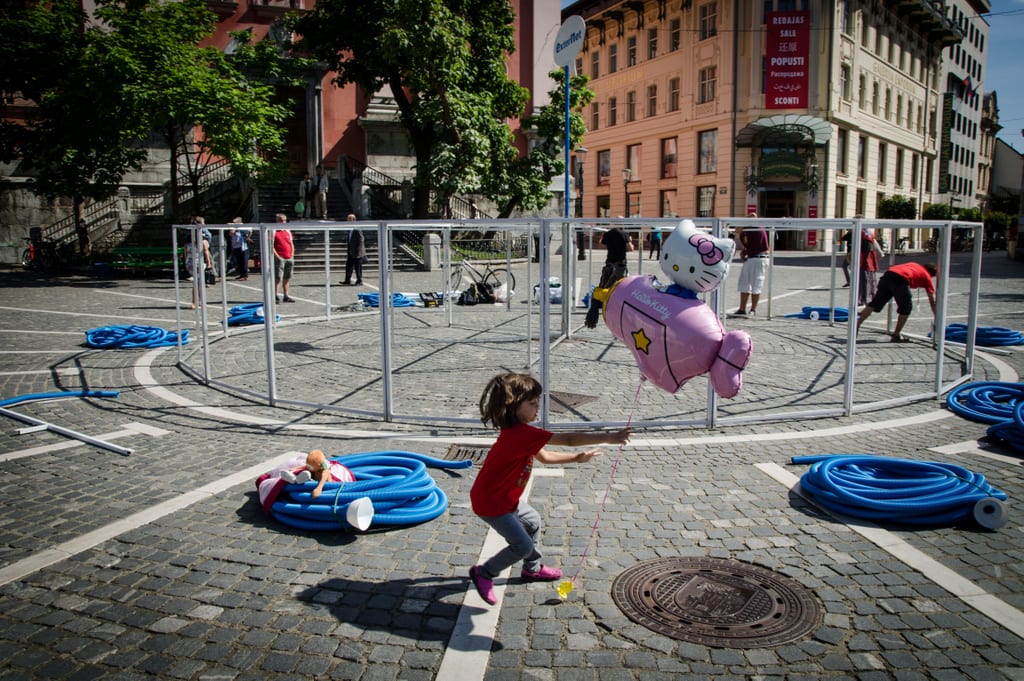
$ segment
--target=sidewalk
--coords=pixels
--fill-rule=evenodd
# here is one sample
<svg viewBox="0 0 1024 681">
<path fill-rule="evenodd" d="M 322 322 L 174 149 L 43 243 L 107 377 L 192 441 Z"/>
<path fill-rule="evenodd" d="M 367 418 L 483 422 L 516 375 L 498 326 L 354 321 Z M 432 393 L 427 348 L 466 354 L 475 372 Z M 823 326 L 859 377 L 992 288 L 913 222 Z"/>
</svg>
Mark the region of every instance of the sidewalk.
<svg viewBox="0 0 1024 681">
<path fill-rule="evenodd" d="M 1019 455 L 978 445 L 986 426 L 953 416 L 936 400 L 848 417 L 705 428 L 643 428 L 621 452 L 612 446 L 587 466 L 535 468 L 529 501 L 542 512 L 545 558 L 575 578 L 575 590 L 562 602 L 553 585 L 509 579 L 497 607 L 480 603 L 465 574 L 489 549 L 487 527 L 470 513 L 468 493 L 476 471 L 430 471 L 450 500 L 447 514 L 420 525 L 356 534 L 295 532 L 261 514 L 253 483 L 257 474 L 293 453 L 320 447 L 330 455 L 396 449 L 438 456 L 488 446 L 494 433 L 469 422 L 482 383 L 502 364 L 503 347 L 482 342 L 434 358 L 447 333 L 439 324 L 401 348 L 397 390 L 402 409 L 465 415 L 467 424 L 385 422 L 285 406 L 274 409 L 246 396 L 196 384 L 175 366 L 175 350 L 100 351 L 84 347 L 84 329 L 126 322 L 167 327 L 174 321 L 174 292 L 166 280 L 42 279 L 2 272 L 2 397 L 84 389 L 121 391 L 117 397 L 31 401 L 10 409 L 133 449 L 128 457 L 47 432 L 18 435 L 13 419 L 0 433 L 5 503 L 0 520 L 0 646 L 5 652 L 0 679 L 555 679 L 1024 679 L 1024 587 L 1020 566 L 1024 543 L 1018 500 L 1024 488 Z M 809 590 L 821 616 L 798 640 L 746 649 L 705 645 L 636 624 L 615 603 L 616 578 L 654 558 L 726 559 L 766 569 Z M 956 463 L 980 473 L 1008 495 L 1009 523 L 990 533 L 971 526 L 916 530 L 841 522 L 806 502 L 790 489 L 807 467 L 790 465 L 791 456 L 855 452 Z M 846 329 L 782 316 L 826 298 L 829 272 L 813 255 L 779 254 L 773 272 L 773 317 L 741 321 L 756 340 L 742 395 L 722 408 L 737 415 L 835 404 L 835 341 Z M 566 345 L 553 377 L 562 393 L 595 398 L 552 417 L 598 421 L 684 419 L 703 398 L 703 385 L 686 386 L 674 397 L 645 388 L 635 408 L 636 373 L 628 354 L 601 326 Z M 337 399 L 364 406 L 379 389 L 368 370 L 373 326 L 352 323 L 339 330 L 326 325 L 284 326 L 276 342 L 292 344 L 281 369 L 281 388 L 298 399 Z M 986 254 L 979 325 L 1024 328 L 1024 268 L 998 253 Z M 874 398 L 930 381 L 924 346 L 891 348 L 865 328 L 860 351 L 886 369 L 861 376 Z M 259 385 L 258 342 L 213 354 L 215 371 L 251 387 Z M 1023 349 L 978 359 L 978 380 L 1019 380 Z M 465 309 L 447 341 L 461 344 L 465 328 L 490 330 L 493 310 Z M 297 314 L 315 314 L 322 304 L 315 282 L 296 281 Z M 963 262 L 956 260 L 949 322 L 961 321 Z M 230 282 L 231 302 L 254 301 L 258 282 L 248 288 Z M 910 333 L 927 332 L 927 302 L 917 305 Z M 356 291 L 334 286 L 331 300 L 343 306 Z M 410 313 L 402 321 L 407 332 L 424 323 Z"/>
</svg>

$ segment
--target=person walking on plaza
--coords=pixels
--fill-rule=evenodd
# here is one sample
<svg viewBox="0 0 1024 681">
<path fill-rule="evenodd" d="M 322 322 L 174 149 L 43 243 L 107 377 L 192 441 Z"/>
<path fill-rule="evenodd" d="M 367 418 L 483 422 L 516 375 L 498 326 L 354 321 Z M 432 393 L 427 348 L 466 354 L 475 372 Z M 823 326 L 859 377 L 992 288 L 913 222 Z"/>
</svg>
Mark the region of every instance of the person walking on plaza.
<svg viewBox="0 0 1024 681">
<path fill-rule="evenodd" d="M 274 231 L 273 242 L 275 281 L 275 302 L 296 302 L 289 295 L 289 286 L 293 270 L 294 246 L 292 233 L 286 228 L 280 228 Z M 278 213 L 275 217 L 276 223 L 287 223 L 287 216 L 282 213 Z M 278 288 L 283 294 L 283 299 L 278 293 Z"/>
<path fill-rule="evenodd" d="M 303 209 L 300 214 L 300 218 L 309 218 L 313 210 L 313 206 L 315 199 L 314 185 L 309 172 L 307 171 L 300 182 L 298 189 L 298 199 L 302 204 Z"/>
<path fill-rule="evenodd" d="M 738 282 L 740 302 L 736 315 L 748 315 L 747 309 L 748 301 L 750 305 L 749 315 L 755 315 L 769 266 L 769 254 L 770 240 L 764 227 L 756 226 L 747 228 L 737 227 L 736 238 L 743 263 Z M 750 211 L 747 217 L 758 218 L 756 211 Z"/>
<path fill-rule="evenodd" d="M 316 165 L 316 175 L 313 179 L 314 208 L 312 216 L 322 219 L 327 219 L 327 195 L 329 187 L 329 181 L 322 165 Z"/>
<path fill-rule="evenodd" d="M 356 278 L 355 285 L 362 285 L 362 267 L 366 259 L 366 254 L 364 238 L 361 230 L 352 227 L 349 232 L 347 247 L 346 269 L 344 285 L 351 285 L 351 279 L 354 271 Z M 348 221 L 356 221 L 356 215 L 349 213 L 346 219 Z"/>
<path fill-rule="evenodd" d="M 240 281 L 246 281 L 248 278 L 248 265 L 249 255 L 250 231 L 237 226 L 230 234 L 232 253 L 235 263 L 236 271 L 237 275 L 236 279 Z M 242 217 L 237 217 L 232 220 L 232 224 L 242 225 Z"/>
<path fill-rule="evenodd" d="M 520 575 L 524 581 L 554 581 L 562 576 L 562 570 L 541 564 L 543 555 L 539 546 L 541 515 L 521 498 L 530 477 L 535 459 L 545 464 L 587 463 L 601 452 L 595 449 L 576 452 L 549 451 L 545 446 L 586 447 L 603 443 L 624 445 L 630 438 L 630 428 L 606 432 L 553 432 L 531 425 L 538 415 L 542 385 L 530 374 L 502 373 L 490 379 L 480 399 L 479 407 L 484 425 L 489 423 L 500 430 L 498 438 L 489 451 L 470 491 L 472 510 L 505 540 L 507 546 L 483 563 L 472 567 L 468 573 L 482 600 L 492 605 L 497 602 L 493 580 L 507 568 L 520 561 L 523 565 Z"/>
<path fill-rule="evenodd" d="M 627 253 L 633 250 L 632 236 L 627 235 L 620 226 L 614 226 L 602 235 L 601 243 L 606 247 L 606 260 L 602 270 L 597 288 L 609 288 L 616 282 L 627 276 L 628 272 Z M 602 302 L 591 296 L 590 306 L 585 319 L 585 327 L 592 329 L 596 328 L 602 307 Z"/>
<path fill-rule="evenodd" d="M 650 241 L 648 259 L 660 259 L 662 242 L 662 234 L 659 228 L 655 228 L 651 230 L 649 237 Z"/>
<path fill-rule="evenodd" d="M 933 279 L 937 274 L 937 267 L 932 264 L 921 264 L 914 262 L 907 262 L 890 267 L 879 280 L 877 291 L 874 296 L 860 312 L 856 321 L 858 333 L 863 322 L 874 312 L 881 312 L 891 299 L 895 299 L 897 306 L 897 321 L 892 336 L 892 342 L 906 342 L 909 340 L 902 335 L 902 331 L 913 309 L 911 290 L 924 288 L 934 317 L 936 306 L 935 289 Z"/>
<path fill-rule="evenodd" d="M 879 261 L 883 254 L 877 240 L 874 235 L 872 230 L 866 228 L 861 231 L 860 270 L 860 277 L 858 297 L 858 303 L 862 306 L 873 298 L 877 289 L 878 274 L 877 276 Z"/>
</svg>

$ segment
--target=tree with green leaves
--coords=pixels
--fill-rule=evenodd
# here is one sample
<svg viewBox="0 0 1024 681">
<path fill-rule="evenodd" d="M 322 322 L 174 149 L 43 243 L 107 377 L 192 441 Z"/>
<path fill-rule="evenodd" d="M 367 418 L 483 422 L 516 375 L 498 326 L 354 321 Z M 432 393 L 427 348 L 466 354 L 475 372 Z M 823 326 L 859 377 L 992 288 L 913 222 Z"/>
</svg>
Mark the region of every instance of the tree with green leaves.
<svg viewBox="0 0 1024 681">
<path fill-rule="evenodd" d="M 6 162 L 21 158 L 24 171 L 34 173 L 30 186 L 32 191 L 51 200 L 69 196 L 72 200 L 79 253 L 86 255 L 90 249 L 88 231 L 82 216 L 85 199 L 102 200 L 114 195 L 126 171 L 140 168 L 146 154 L 141 144 L 147 133 L 146 113 L 134 104 L 128 81 L 120 68 L 120 57 L 113 53 L 108 33 L 94 25 L 89 26 L 77 0 L 56 0 L 44 4 L 30 3 L 6 7 L 0 14 L 0 35 L 19 35 L 18 41 L 3 41 L 0 50 L 0 89 L 24 99 L 25 122 L 5 121 L 0 130 L 0 155 Z M 5 97 L 1 108 L 10 101 Z"/>
<path fill-rule="evenodd" d="M 916 218 L 917 212 L 915 201 L 911 198 L 895 195 L 884 197 L 880 200 L 876 209 L 876 214 L 879 219 L 902 219 L 911 220 Z"/>
<path fill-rule="evenodd" d="M 523 118 L 523 127 L 533 130 L 539 142 L 528 153 L 507 163 L 493 165 L 483 187 L 484 193 L 499 206 L 499 217 L 508 217 L 517 208 L 525 210 L 540 210 L 551 199 L 550 184 L 553 178 L 564 172 L 564 130 L 565 126 L 564 99 L 565 82 L 564 72 L 556 70 L 548 74 L 557 85 L 549 92 L 549 102 L 539 108 L 539 113 Z M 580 111 L 590 104 L 595 94 L 588 86 L 589 77 L 584 74 L 570 77 L 570 107 L 569 128 L 571 149 L 578 149 L 586 130 L 585 120 Z"/>
<path fill-rule="evenodd" d="M 211 35 L 217 21 L 204 0 L 182 0 L 178 2 L 97 0 L 96 15 L 111 32 L 111 39 L 133 81 L 132 93 L 148 113 L 148 126 L 162 137 L 170 153 L 170 185 L 176 220 L 182 221 L 180 175 L 185 174 L 191 187 L 190 213 L 202 212 L 200 185 L 203 174 L 217 158 L 226 160 L 237 175 L 253 176 L 271 167 L 285 143 L 282 123 L 289 113 L 286 105 L 275 101 L 274 77 L 279 73 L 279 56 L 271 44 L 256 47 L 249 42 L 250 35 L 244 32 L 231 36 L 241 46 L 235 58 L 213 47 L 200 47 L 200 43 Z M 255 78 L 246 74 L 257 63 L 269 77 Z"/>
<path fill-rule="evenodd" d="M 492 196 L 502 183 L 493 179 L 511 167 L 517 156 L 513 135 L 506 121 L 521 115 L 529 93 L 506 75 L 506 55 L 514 52 L 513 10 L 509 0 L 319 0 L 314 10 L 296 19 L 294 25 L 301 38 L 297 46 L 325 62 L 339 85 L 357 84 L 368 97 L 386 88 L 394 98 L 416 159 L 413 216 L 421 219 L 430 215 L 430 190 L 439 192 L 438 204 L 445 205 L 454 194 L 487 188 Z"/>
</svg>

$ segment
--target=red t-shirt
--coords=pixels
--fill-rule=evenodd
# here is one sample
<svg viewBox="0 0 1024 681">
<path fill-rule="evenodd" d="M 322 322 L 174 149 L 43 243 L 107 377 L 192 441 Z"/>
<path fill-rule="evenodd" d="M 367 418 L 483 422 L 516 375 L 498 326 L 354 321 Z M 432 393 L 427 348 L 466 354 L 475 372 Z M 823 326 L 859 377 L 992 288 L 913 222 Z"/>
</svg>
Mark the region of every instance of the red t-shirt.
<svg viewBox="0 0 1024 681">
<path fill-rule="evenodd" d="M 924 288 L 928 293 L 935 294 L 934 283 L 930 274 L 922 265 L 914 262 L 908 262 L 891 266 L 888 271 L 897 274 L 906 280 L 911 288 Z"/>
<path fill-rule="evenodd" d="M 470 494 L 473 512 L 480 516 L 489 517 L 504 515 L 515 511 L 532 471 L 534 456 L 545 446 L 552 436 L 552 432 L 524 423 L 508 428 L 502 429 L 495 443 L 491 448 L 471 489 Z"/>
<path fill-rule="evenodd" d="M 273 249 L 275 254 L 280 258 L 287 260 L 292 259 L 294 251 L 292 237 L 290 230 L 284 229 L 275 231 L 274 236 L 274 244 Z"/>
</svg>

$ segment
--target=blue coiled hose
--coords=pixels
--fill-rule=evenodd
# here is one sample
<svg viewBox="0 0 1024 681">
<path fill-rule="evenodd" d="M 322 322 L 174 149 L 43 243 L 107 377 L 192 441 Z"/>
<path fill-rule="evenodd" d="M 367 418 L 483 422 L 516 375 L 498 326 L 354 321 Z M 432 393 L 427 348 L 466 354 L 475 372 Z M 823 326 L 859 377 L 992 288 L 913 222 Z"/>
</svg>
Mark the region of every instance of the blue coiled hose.
<svg viewBox="0 0 1024 681">
<path fill-rule="evenodd" d="M 801 486 L 823 507 L 844 515 L 869 520 L 885 520 L 903 524 L 936 526 L 955 523 L 973 516 L 980 521 L 978 506 L 986 513 L 1005 514 L 999 502 L 1007 500 L 1006 494 L 988 484 L 984 476 L 956 465 L 898 459 L 860 454 L 846 455 L 826 454 L 792 457 L 793 464 L 811 464 L 811 468 L 801 478 Z"/>
<path fill-rule="evenodd" d="M 951 411 L 963 417 L 984 423 L 994 424 L 1013 419 L 1014 409 L 1019 402 L 1024 401 L 1024 383 L 1017 383 L 993 381 L 982 381 L 965 383 L 957 387 L 947 395 L 946 402 Z"/>
<path fill-rule="evenodd" d="M 401 293 L 393 293 L 391 296 L 391 303 L 392 307 L 413 307 L 417 304 L 407 296 Z M 373 292 L 368 293 L 361 293 L 357 294 L 358 299 L 366 305 L 370 307 L 379 307 L 380 303 L 379 297 L 379 293 Z"/>
<path fill-rule="evenodd" d="M 1013 412 L 1013 418 L 991 425 L 987 430 L 988 436 L 1024 453 L 1024 399 L 1017 402 Z"/>
<path fill-rule="evenodd" d="M 152 348 L 177 346 L 178 342 L 177 333 L 156 327 L 137 325 L 117 325 L 94 328 L 85 332 L 87 346 L 95 348 Z M 182 330 L 181 341 L 183 345 L 189 342 L 189 330 Z"/>
<path fill-rule="evenodd" d="M 436 518 L 444 512 L 448 504 L 447 497 L 426 471 L 427 466 L 448 469 L 463 469 L 472 467 L 472 460 L 448 461 L 409 451 L 379 451 L 362 454 L 331 457 L 332 461 L 339 462 L 353 472 L 356 482 L 326 482 L 320 497 L 314 498 L 311 493 L 318 483 L 312 482 L 287 485 L 271 508 L 272 515 L 284 524 L 306 530 L 324 530 L 353 529 L 346 519 L 349 503 L 364 496 L 370 498 L 374 507 L 373 526 L 416 524 Z"/>
<path fill-rule="evenodd" d="M 261 303 L 251 303 L 234 306 L 229 309 L 228 326 L 260 324 L 264 324 L 264 305 Z M 278 321 L 281 318 L 277 316 Z"/>
<path fill-rule="evenodd" d="M 1006 328 L 998 327 L 977 327 L 975 331 L 975 344 L 982 346 L 1003 346 L 1024 344 L 1024 336 L 1021 332 Z M 954 323 L 945 326 L 945 339 L 953 342 L 966 343 L 967 339 L 967 325 L 962 323 Z"/>
<path fill-rule="evenodd" d="M 833 316 L 833 320 L 837 322 L 844 322 L 848 321 L 849 315 L 848 309 L 840 307 L 835 308 L 811 306 L 804 306 L 801 312 L 785 315 L 788 318 L 795 318 L 829 320 L 830 311 L 834 309 Z"/>
<path fill-rule="evenodd" d="M 0 407 L 5 407 L 14 405 L 29 401 L 59 398 L 82 397 L 118 397 L 119 391 L 95 390 L 82 390 L 78 391 L 40 393 L 28 394 L 0 400 Z"/>
</svg>

